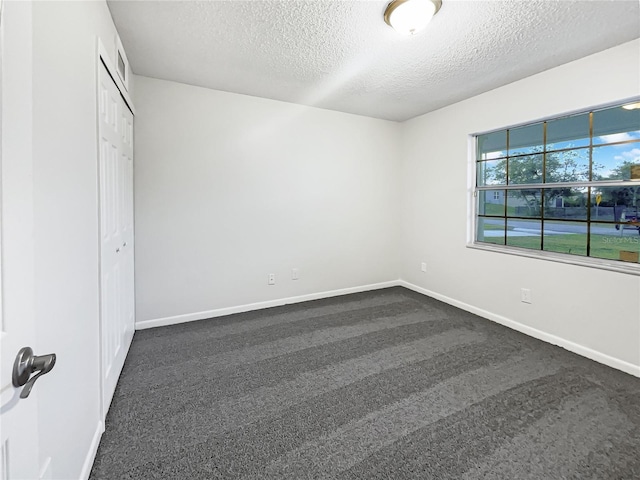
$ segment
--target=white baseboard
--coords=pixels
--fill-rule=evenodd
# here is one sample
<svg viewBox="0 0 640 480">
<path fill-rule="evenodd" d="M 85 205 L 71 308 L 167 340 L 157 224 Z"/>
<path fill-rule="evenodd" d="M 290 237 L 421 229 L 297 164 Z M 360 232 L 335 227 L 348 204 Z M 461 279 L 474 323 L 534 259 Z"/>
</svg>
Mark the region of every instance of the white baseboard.
<svg viewBox="0 0 640 480">
<path fill-rule="evenodd" d="M 82 480 L 88 480 L 90 475 L 91 471 L 97 452 L 102 434 L 104 431 L 104 422 L 99 421 L 95 432 L 93 437 L 86 457 L 81 471 L 80 478 Z"/>
<path fill-rule="evenodd" d="M 399 280 L 398 285 L 433 298 L 495 322 L 512 329 L 546 342 L 563 348 L 567 350 L 595 361 L 640 378 L 640 366 L 628 362 L 597 351 L 565 339 L 525 325 L 507 318 L 440 294 L 415 285 L 403 280 Z"/>
<path fill-rule="evenodd" d="M 326 298 L 374 290 L 401 285 L 399 280 L 392 281 L 328 291 L 304 295 L 242 305 L 168 317 L 141 321 L 136 323 L 136 330 L 140 330 L 150 328 L 178 324 L 193 321 L 207 319 L 233 314 L 279 306 Z"/>
</svg>

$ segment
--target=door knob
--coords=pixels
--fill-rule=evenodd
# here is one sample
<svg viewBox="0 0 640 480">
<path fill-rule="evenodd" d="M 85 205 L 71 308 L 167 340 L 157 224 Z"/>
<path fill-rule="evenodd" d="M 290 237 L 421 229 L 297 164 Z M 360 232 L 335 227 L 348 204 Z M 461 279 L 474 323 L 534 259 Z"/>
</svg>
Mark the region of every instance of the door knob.
<svg viewBox="0 0 640 480">
<path fill-rule="evenodd" d="M 19 397 L 24 399 L 28 397 L 36 380 L 41 376 L 51 371 L 55 364 L 56 358 L 56 354 L 50 354 L 39 356 L 33 355 L 33 350 L 29 347 L 24 347 L 19 351 L 14 362 L 12 380 L 15 387 L 25 386 L 24 387 Z M 35 376 L 31 377 L 34 372 L 38 372 Z"/>
</svg>

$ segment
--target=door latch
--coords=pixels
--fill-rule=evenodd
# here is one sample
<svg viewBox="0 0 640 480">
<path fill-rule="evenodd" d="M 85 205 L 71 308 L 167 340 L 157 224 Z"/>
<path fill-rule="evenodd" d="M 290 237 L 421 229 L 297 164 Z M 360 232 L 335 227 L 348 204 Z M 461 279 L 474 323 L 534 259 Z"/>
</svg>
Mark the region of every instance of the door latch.
<svg viewBox="0 0 640 480">
<path fill-rule="evenodd" d="M 33 354 L 33 350 L 29 347 L 24 347 L 19 351 L 14 363 L 12 379 L 14 387 L 24 386 L 19 397 L 23 399 L 28 397 L 36 380 L 41 376 L 51 371 L 55 364 L 56 360 L 56 354 L 50 354 L 38 356 Z M 38 372 L 35 376 L 31 377 L 34 372 Z"/>
</svg>

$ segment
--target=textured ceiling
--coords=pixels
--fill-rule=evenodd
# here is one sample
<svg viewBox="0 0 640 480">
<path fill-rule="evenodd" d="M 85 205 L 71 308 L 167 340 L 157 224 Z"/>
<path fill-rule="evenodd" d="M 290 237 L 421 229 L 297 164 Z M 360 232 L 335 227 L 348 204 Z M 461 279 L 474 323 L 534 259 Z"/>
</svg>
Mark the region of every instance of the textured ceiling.
<svg viewBox="0 0 640 480">
<path fill-rule="evenodd" d="M 413 37 L 401 36 L 383 22 L 383 13 L 388 1 L 290 0 L 218 1 L 135 1 L 111 0 L 108 4 L 135 74 L 217 89 L 391 120 L 402 121 L 570 61 L 640 37 L 640 2 L 621 0 L 596 1 L 546 0 L 474 1 L 444 0 L 440 11 L 424 31 Z"/>
</svg>

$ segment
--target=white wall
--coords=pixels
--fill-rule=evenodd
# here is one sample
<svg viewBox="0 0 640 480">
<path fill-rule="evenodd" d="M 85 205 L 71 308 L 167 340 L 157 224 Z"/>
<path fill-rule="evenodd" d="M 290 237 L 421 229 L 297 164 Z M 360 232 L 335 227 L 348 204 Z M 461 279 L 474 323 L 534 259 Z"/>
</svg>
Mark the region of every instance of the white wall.
<svg viewBox="0 0 640 480">
<path fill-rule="evenodd" d="M 135 165 L 136 265 L 137 322 L 149 326 L 149 321 L 181 315 L 180 319 L 205 318 L 219 309 L 383 282 L 397 279 L 398 203 L 397 164 L 399 127 L 397 123 L 136 76 Z M 276 286 L 267 286 L 267 274 L 276 273 Z M 291 280 L 291 268 L 299 268 L 300 280 Z"/>
<path fill-rule="evenodd" d="M 38 328 L 37 353 L 57 353 L 57 363 L 53 371 L 38 381 L 40 432 L 40 466 L 45 465 L 48 457 L 52 458 L 49 474 L 56 479 L 80 478 L 91 465 L 92 455 L 100 432 L 98 265 L 98 225 L 96 89 L 96 37 L 101 38 L 110 56 L 114 58 L 116 32 L 105 1 L 82 2 L 33 2 L 33 160 L 34 164 L 36 315 Z"/>
<path fill-rule="evenodd" d="M 640 41 L 634 41 L 528 78 L 406 122 L 403 126 L 401 173 L 401 198 L 402 226 L 401 249 L 401 277 L 408 282 L 449 301 L 504 322 L 518 322 L 522 329 L 553 341 L 555 336 L 566 346 L 640 375 L 640 277 L 588 268 L 467 248 L 468 182 L 468 135 L 496 129 L 640 95 Z M 532 289 L 533 305 L 522 304 L 520 300 L 520 287 Z M 429 271 L 422 274 L 419 266 L 425 260 Z"/>
</svg>

